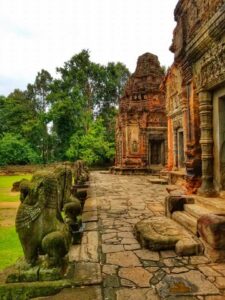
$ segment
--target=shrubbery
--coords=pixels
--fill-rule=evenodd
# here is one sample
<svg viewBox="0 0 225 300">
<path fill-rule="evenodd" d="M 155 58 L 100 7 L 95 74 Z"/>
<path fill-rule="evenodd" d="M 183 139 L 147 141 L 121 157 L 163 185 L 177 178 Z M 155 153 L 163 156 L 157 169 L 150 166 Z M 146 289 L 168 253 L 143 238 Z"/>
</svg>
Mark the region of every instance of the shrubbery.
<svg viewBox="0 0 225 300">
<path fill-rule="evenodd" d="M 10 165 L 21 164 L 19 165 L 30 163 L 38 163 L 40 162 L 40 158 L 39 156 L 31 147 L 25 140 L 18 135 L 7 133 L 3 135 L 3 136 L 0 140 L 0 165 L 7 165 L 12 164 Z"/>
<path fill-rule="evenodd" d="M 97 118 L 97 120 L 93 121 L 90 126 L 86 134 L 79 137 L 77 134 L 73 135 L 70 141 L 70 146 L 66 154 L 69 159 L 74 160 L 81 159 L 85 161 L 90 165 L 103 164 L 107 162 L 112 162 L 115 154 L 114 143 L 108 141 L 107 136 L 106 129 L 103 124 L 103 118 Z"/>
</svg>

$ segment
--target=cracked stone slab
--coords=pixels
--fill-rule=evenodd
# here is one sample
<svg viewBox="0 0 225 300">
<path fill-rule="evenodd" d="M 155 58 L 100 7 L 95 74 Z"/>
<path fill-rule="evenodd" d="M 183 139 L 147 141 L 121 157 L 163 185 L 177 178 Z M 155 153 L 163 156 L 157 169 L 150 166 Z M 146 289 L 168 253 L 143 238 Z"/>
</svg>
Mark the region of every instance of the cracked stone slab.
<svg viewBox="0 0 225 300">
<path fill-rule="evenodd" d="M 149 287 L 150 285 L 150 279 L 154 276 L 142 267 L 129 267 L 127 268 L 122 268 L 120 269 L 118 274 L 120 278 L 126 279 L 133 282 L 134 283 L 139 287 Z"/>
<path fill-rule="evenodd" d="M 120 252 L 124 250 L 123 246 L 121 245 L 112 245 L 102 244 L 102 251 L 103 253 L 107 253 Z"/>
<path fill-rule="evenodd" d="M 206 279 L 204 275 L 198 271 L 194 270 L 186 273 L 166 275 L 160 283 L 156 287 L 159 295 L 163 298 L 170 296 L 175 296 L 173 297 L 179 296 L 202 295 L 212 295 L 219 294 L 219 291 L 215 285 Z"/>
<path fill-rule="evenodd" d="M 155 293 L 153 289 L 149 288 L 138 288 L 134 289 L 130 288 L 122 288 L 116 291 L 116 299 L 119 300 L 158 300 L 160 299 Z"/>
<path fill-rule="evenodd" d="M 73 281 L 74 284 L 79 285 L 89 285 L 100 284 L 102 281 L 101 268 L 99 263 L 81 262 L 75 264 L 75 271 Z"/>
<path fill-rule="evenodd" d="M 140 244 L 132 244 L 128 245 L 124 245 L 125 250 L 137 250 L 141 248 Z"/>
<path fill-rule="evenodd" d="M 137 223 L 134 228 L 137 239 L 139 240 L 142 246 L 154 251 L 167 250 L 175 249 L 176 253 L 181 256 L 199 254 L 201 251 L 201 244 L 196 241 L 189 232 L 180 225 L 174 221 L 168 218 L 164 217 L 151 217 L 153 218 L 143 220 Z"/>
<path fill-rule="evenodd" d="M 118 267 L 119 266 L 111 265 L 103 265 L 102 270 L 103 273 L 110 275 L 115 275 L 117 271 Z"/>
<path fill-rule="evenodd" d="M 98 232 L 96 231 L 86 231 L 88 232 L 84 232 L 82 239 L 80 253 L 80 260 L 83 261 L 97 262 L 99 261 L 98 254 Z"/>
<path fill-rule="evenodd" d="M 159 260 L 159 256 L 158 252 L 152 251 L 150 251 L 146 249 L 142 249 L 140 250 L 134 251 L 137 256 L 141 259 L 146 260 L 150 260 L 157 261 Z"/>
<path fill-rule="evenodd" d="M 131 251 L 124 251 L 122 252 L 110 253 L 106 254 L 106 260 L 107 264 L 112 264 L 124 267 L 141 266 L 141 264 L 137 256 Z"/>
</svg>

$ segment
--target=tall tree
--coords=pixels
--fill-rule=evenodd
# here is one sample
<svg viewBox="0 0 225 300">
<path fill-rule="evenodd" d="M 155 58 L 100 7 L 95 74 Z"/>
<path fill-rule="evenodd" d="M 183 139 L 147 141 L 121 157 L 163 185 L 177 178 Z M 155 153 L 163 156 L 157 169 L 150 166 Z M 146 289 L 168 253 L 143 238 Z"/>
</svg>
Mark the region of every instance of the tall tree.
<svg viewBox="0 0 225 300">
<path fill-rule="evenodd" d="M 58 137 L 58 149 L 61 149 L 60 153 L 56 154 L 66 159 L 66 150 L 68 149 L 71 137 L 75 135 L 72 141 L 77 140 L 87 133 L 93 120 L 101 114 L 103 121 L 103 125 L 107 128 L 111 141 L 114 140 L 114 118 L 119 96 L 120 96 L 124 85 L 129 75 L 128 69 L 122 63 L 110 63 L 106 66 L 99 65 L 90 61 L 89 51 L 83 49 L 79 54 L 75 55 L 60 68 L 56 68 L 60 75 L 60 79 L 55 80 L 52 86 L 52 93 L 48 96 L 52 103 L 52 107 L 50 112 L 53 122 L 53 129 Z"/>
<path fill-rule="evenodd" d="M 37 115 L 35 109 L 34 104 L 31 99 L 28 98 L 26 91 L 22 91 L 18 89 L 16 89 L 7 97 L 2 99 L 1 104 L 1 120 L 2 126 L 1 131 L 6 133 L 6 132 L 18 134 L 24 135 L 23 126 L 31 119 L 35 119 Z"/>
<path fill-rule="evenodd" d="M 90 60 L 90 56 L 86 49 L 75 55 L 61 67 L 56 69 L 59 75 L 57 79 L 53 79 L 47 70 L 41 70 L 36 77 L 34 83 L 27 85 L 27 90 L 24 91 L 16 90 L 7 97 L 0 97 L 0 138 L 5 136 L 8 133 L 12 134 L 6 140 L 14 143 L 15 139 L 23 139 L 30 147 L 36 151 L 41 158 L 43 163 L 47 162 L 51 157 L 57 160 L 85 158 L 90 162 L 101 162 L 110 160 L 113 152 L 114 132 L 114 122 L 117 111 L 118 103 L 118 99 L 121 95 L 125 83 L 129 75 L 128 69 L 122 63 L 110 63 L 106 66 L 94 63 Z M 87 158 L 90 153 L 91 157 Z"/>
<path fill-rule="evenodd" d="M 41 154 L 42 162 L 45 163 L 49 160 L 50 156 L 51 149 L 49 141 L 50 137 L 48 133 L 48 111 L 50 108 L 50 104 L 48 100 L 48 96 L 50 92 L 53 79 L 48 71 L 42 69 L 37 75 L 33 84 L 28 84 L 27 88 L 27 92 L 28 96 L 33 102 L 35 106 L 36 111 L 38 114 L 38 120 L 32 121 L 34 120 L 30 120 L 29 124 L 25 127 L 26 133 L 33 141 Z M 32 139 L 35 138 L 35 140 Z"/>
</svg>

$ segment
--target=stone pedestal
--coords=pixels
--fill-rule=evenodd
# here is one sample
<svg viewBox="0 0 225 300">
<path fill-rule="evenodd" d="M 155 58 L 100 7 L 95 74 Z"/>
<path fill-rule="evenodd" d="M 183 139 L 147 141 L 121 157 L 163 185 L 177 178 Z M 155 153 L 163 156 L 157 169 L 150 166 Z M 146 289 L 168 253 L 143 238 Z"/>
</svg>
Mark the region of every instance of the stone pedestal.
<svg viewBox="0 0 225 300">
<path fill-rule="evenodd" d="M 206 214 L 208 215 L 204 215 L 198 219 L 198 225 L 197 223 L 198 233 L 201 238 L 204 245 L 205 251 L 205 255 L 209 257 L 213 262 L 219 262 L 224 261 L 225 257 L 225 215 L 211 214 Z"/>
</svg>

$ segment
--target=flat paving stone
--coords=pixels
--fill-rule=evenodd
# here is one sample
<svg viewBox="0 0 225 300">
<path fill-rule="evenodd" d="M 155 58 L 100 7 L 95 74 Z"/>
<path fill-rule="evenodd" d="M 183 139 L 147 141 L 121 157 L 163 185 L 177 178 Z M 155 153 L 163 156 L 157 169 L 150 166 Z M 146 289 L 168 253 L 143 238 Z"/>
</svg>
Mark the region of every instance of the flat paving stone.
<svg viewBox="0 0 225 300">
<path fill-rule="evenodd" d="M 157 290 L 159 294 L 161 297 L 176 296 L 181 295 L 179 296 L 192 295 L 202 295 L 219 294 L 219 292 L 218 288 L 216 288 L 214 284 L 207 280 L 201 272 L 194 270 L 186 273 L 166 275 L 163 279 L 163 281 L 160 281 L 158 285 L 157 286 Z"/>
<path fill-rule="evenodd" d="M 103 265 L 102 270 L 103 273 L 110 275 L 112 275 L 116 274 L 118 267 L 119 266 L 113 265 Z"/>
<path fill-rule="evenodd" d="M 140 244 L 127 244 L 129 245 L 124 245 L 124 249 L 127 250 L 136 250 L 141 248 Z"/>
<path fill-rule="evenodd" d="M 108 264 L 112 264 L 124 267 L 140 266 L 142 265 L 137 256 L 131 251 L 122 251 L 124 252 L 110 253 L 106 254 L 106 261 Z"/>
<path fill-rule="evenodd" d="M 97 262 L 99 261 L 98 252 L 98 232 L 96 231 L 87 231 L 89 232 L 84 232 L 81 243 L 80 256 L 80 260 L 83 261 Z"/>
<path fill-rule="evenodd" d="M 120 288 L 116 293 L 116 300 L 158 300 L 160 299 L 155 293 L 153 289 L 149 288 L 129 289 L 131 288 Z"/>
<path fill-rule="evenodd" d="M 75 271 L 73 280 L 73 284 L 78 285 L 90 285 L 99 284 L 102 282 L 101 267 L 99 263 L 82 262 L 75 264 Z"/>
<path fill-rule="evenodd" d="M 142 267 L 130 267 L 128 268 L 120 268 L 119 273 L 118 272 L 119 277 L 129 280 L 133 282 L 139 287 L 149 287 L 150 285 L 150 279 L 154 276 Z"/>
<path fill-rule="evenodd" d="M 216 277 L 215 284 L 218 288 L 223 289 L 225 289 L 225 278 L 223 277 Z"/>
<path fill-rule="evenodd" d="M 103 253 L 107 253 L 120 252 L 124 250 L 123 246 L 121 245 L 112 245 L 102 244 L 102 251 Z"/>
<path fill-rule="evenodd" d="M 146 249 L 143 249 L 139 250 L 133 252 L 141 259 L 145 260 L 149 260 L 158 261 L 159 259 L 159 253 L 155 251 L 151 251 Z"/>
<path fill-rule="evenodd" d="M 211 263 L 204 255 L 187 257 L 179 257 L 174 250 L 152 251 L 141 247 L 134 234 L 134 225 L 143 219 L 148 220 L 164 216 L 164 201 L 167 193 L 164 185 L 149 183 L 149 176 L 134 176 L 103 174 L 95 171 L 91 173 L 89 198 L 87 199 L 83 218 L 86 225 L 80 248 L 75 247 L 70 255 L 76 266 L 81 263 L 75 270 L 74 281 L 76 277 L 77 284 L 85 284 L 83 290 L 93 286 L 102 287 L 103 300 L 157 300 L 166 298 L 166 300 L 221 300 L 221 294 L 225 288 L 225 264 Z M 168 229 L 163 221 L 161 227 L 166 233 Z M 98 299 L 99 295 L 93 293 L 92 300 Z M 84 294 L 80 294 L 83 300 L 90 299 Z M 92 265 L 84 267 L 83 263 Z M 72 299 L 79 299 L 75 295 Z"/>
</svg>

